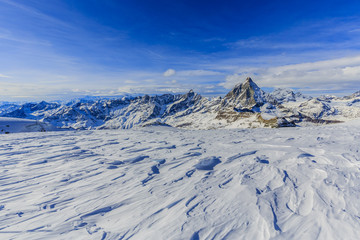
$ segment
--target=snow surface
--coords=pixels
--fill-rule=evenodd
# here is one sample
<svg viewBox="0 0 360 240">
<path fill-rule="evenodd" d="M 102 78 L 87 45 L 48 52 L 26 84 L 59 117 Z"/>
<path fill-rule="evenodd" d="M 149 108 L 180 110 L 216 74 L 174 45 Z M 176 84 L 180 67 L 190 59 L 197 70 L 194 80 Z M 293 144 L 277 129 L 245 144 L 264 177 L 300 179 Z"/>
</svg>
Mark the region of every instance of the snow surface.
<svg viewBox="0 0 360 240">
<path fill-rule="evenodd" d="M 269 129 L 238 129 L 198 130 L 194 131 L 165 127 L 152 127 L 124 130 L 72 131 L 0 135 L 0 239 L 328 239 L 358 239 L 360 232 L 360 120 L 345 123 L 314 127 Z"/>
<path fill-rule="evenodd" d="M 0 117 L 0 134 L 18 133 L 21 132 L 42 132 L 51 130 L 52 131 L 56 130 L 57 129 L 48 123 L 46 123 L 39 121 L 27 119 L 15 118 L 4 117 Z"/>
</svg>

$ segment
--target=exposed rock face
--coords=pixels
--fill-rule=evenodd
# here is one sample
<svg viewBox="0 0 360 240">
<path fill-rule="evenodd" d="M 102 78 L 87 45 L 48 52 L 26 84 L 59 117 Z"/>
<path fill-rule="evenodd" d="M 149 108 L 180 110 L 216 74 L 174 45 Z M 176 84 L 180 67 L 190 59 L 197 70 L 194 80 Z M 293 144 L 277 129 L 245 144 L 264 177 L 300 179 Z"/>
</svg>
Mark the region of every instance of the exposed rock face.
<svg viewBox="0 0 360 240">
<path fill-rule="evenodd" d="M 231 107 L 237 110 L 241 111 L 252 110 L 257 107 L 261 107 L 265 103 L 265 99 L 266 93 L 257 86 L 249 76 L 245 82 L 237 85 L 227 94 L 223 100 L 222 107 Z"/>
<path fill-rule="evenodd" d="M 166 115 L 174 115 L 174 114 L 188 109 L 200 102 L 202 99 L 202 97 L 200 95 L 196 93 L 192 90 L 191 89 L 188 93 L 181 96 L 180 99 L 169 105 L 166 110 Z M 189 113 L 192 111 L 186 111 Z"/>
</svg>

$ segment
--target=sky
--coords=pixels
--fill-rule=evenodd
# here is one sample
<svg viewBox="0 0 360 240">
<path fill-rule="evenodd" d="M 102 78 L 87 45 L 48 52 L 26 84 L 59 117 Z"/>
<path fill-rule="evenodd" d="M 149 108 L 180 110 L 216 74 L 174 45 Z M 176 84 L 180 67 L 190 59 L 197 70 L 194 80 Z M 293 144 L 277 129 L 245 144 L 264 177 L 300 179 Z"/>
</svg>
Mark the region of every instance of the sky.
<svg viewBox="0 0 360 240">
<path fill-rule="evenodd" d="M 63 99 L 82 96 L 115 96 L 127 94 L 146 94 L 185 93 L 191 89 L 205 96 L 222 96 L 238 83 L 243 82 L 249 75 L 262 88 L 268 91 L 280 87 L 290 88 L 314 96 L 324 94 L 347 95 L 360 90 L 360 1 L 356 0 L 291 0 L 253 1 L 228 0 L 63 0 L 0 0 L 0 101 L 31 101 Z"/>
</svg>

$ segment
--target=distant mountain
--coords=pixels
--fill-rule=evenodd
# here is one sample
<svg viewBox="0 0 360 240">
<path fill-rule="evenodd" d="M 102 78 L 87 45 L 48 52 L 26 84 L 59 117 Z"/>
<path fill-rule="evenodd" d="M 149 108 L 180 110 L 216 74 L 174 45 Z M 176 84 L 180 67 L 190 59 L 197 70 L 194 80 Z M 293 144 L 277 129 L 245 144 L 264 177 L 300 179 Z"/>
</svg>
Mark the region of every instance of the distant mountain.
<svg viewBox="0 0 360 240">
<path fill-rule="evenodd" d="M 270 100 L 275 101 L 279 104 L 285 103 L 288 102 L 293 102 L 307 100 L 311 99 L 311 97 L 307 97 L 303 95 L 299 92 L 295 93 L 293 90 L 286 88 L 278 88 L 268 95 L 268 101 Z"/>
<path fill-rule="evenodd" d="M 118 129 L 131 128 L 136 126 L 163 125 L 194 129 L 273 127 L 285 127 L 335 123 L 360 117 L 360 91 L 348 96 L 340 98 L 332 96 L 322 96 L 318 98 L 307 97 L 290 89 L 276 89 L 271 93 L 264 92 L 251 78 L 247 78 L 244 82 L 237 85 L 223 98 L 219 97 L 211 99 L 205 98 L 191 90 L 187 93 L 182 95 L 165 94 L 158 96 L 151 96 L 147 95 L 136 97 L 127 96 L 116 98 L 93 98 L 79 99 L 65 103 L 50 103 L 45 101 L 38 103 L 27 103 L 19 105 L 6 103 L 0 105 L 0 117 L 7 117 L 31 119 L 49 123 L 59 128 L 80 129 Z"/>
<path fill-rule="evenodd" d="M 249 76 L 244 82 L 235 86 L 225 97 L 222 104 L 223 107 L 232 107 L 236 110 L 240 111 L 245 110 L 250 111 L 260 107 L 266 102 L 266 93 L 257 86 Z"/>
<path fill-rule="evenodd" d="M 15 103 L 4 102 L 0 102 L 0 115 L 2 114 L 6 114 L 14 111 L 19 108 L 20 105 Z"/>
</svg>

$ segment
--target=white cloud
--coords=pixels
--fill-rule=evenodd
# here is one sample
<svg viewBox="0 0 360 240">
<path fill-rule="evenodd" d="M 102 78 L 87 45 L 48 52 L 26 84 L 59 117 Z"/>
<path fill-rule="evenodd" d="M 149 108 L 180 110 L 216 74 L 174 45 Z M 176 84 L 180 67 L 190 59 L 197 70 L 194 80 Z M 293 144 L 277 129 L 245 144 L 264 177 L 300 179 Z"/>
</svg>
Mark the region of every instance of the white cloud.
<svg viewBox="0 0 360 240">
<path fill-rule="evenodd" d="M 227 46 L 237 49 L 249 48 L 254 49 L 273 49 L 271 50 L 278 49 L 284 49 L 289 50 L 300 49 L 315 48 L 324 47 L 324 43 L 312 42 L 307 42 L 295 43 L 288 41 L 290 42 L 280 42 L 266 38 L 248 38 L 250 39 L 245 39 L 237 41 L 236 42 L 227 44 Z"/>
<path fill-rule="evenodd" d="M 166 70 L 163 74 L 163 76 L 168 77 L 175 75 L 175 73 L 176 73 L 174 69 L 170 69 Z"/>
<path fill-rule="evenodd" d="M 10 78 L 12 77 L 2 74 L 0 74 L 0 78 Z"/>
<path fill-rule="evenodd" d="M 247 76 L 252 76 L 255 82 L 259 83 L 260 87 L 284 87 L 316 90 L 317 89 L 338 91 L 350 86 L 357 88 L 356 90 L 360 90 L 360 56 L 353 57 L 350 57 L 334 59 L 330 60 L 280 66 L 264 68 L 254 68 L 244 69 L 232 75 L 228 75 L 223 83 L 219 84 L 222 86 L 229 89 L 240 82 L 244 81 Z"/>
<path fill-rule="evenodd" d="M 360 74 L 360 66 L 357 66 L 353 67 L 346 67 L 342 69 L 344 75 L 352 78 L 359 78 Z"/>
<path fill-rule="evenodd" d="M 133 95 L 142 94 L 156 94 L 173 93 L 175 94 L 188 92 L 190 90 L 185 86 L 186 87 L 178 86 L 158 85 L 145 85 L 143 86 L 123 86 L 117 89 L 118 93 L 121 94 L 135 94 Z"/>
</svg>

